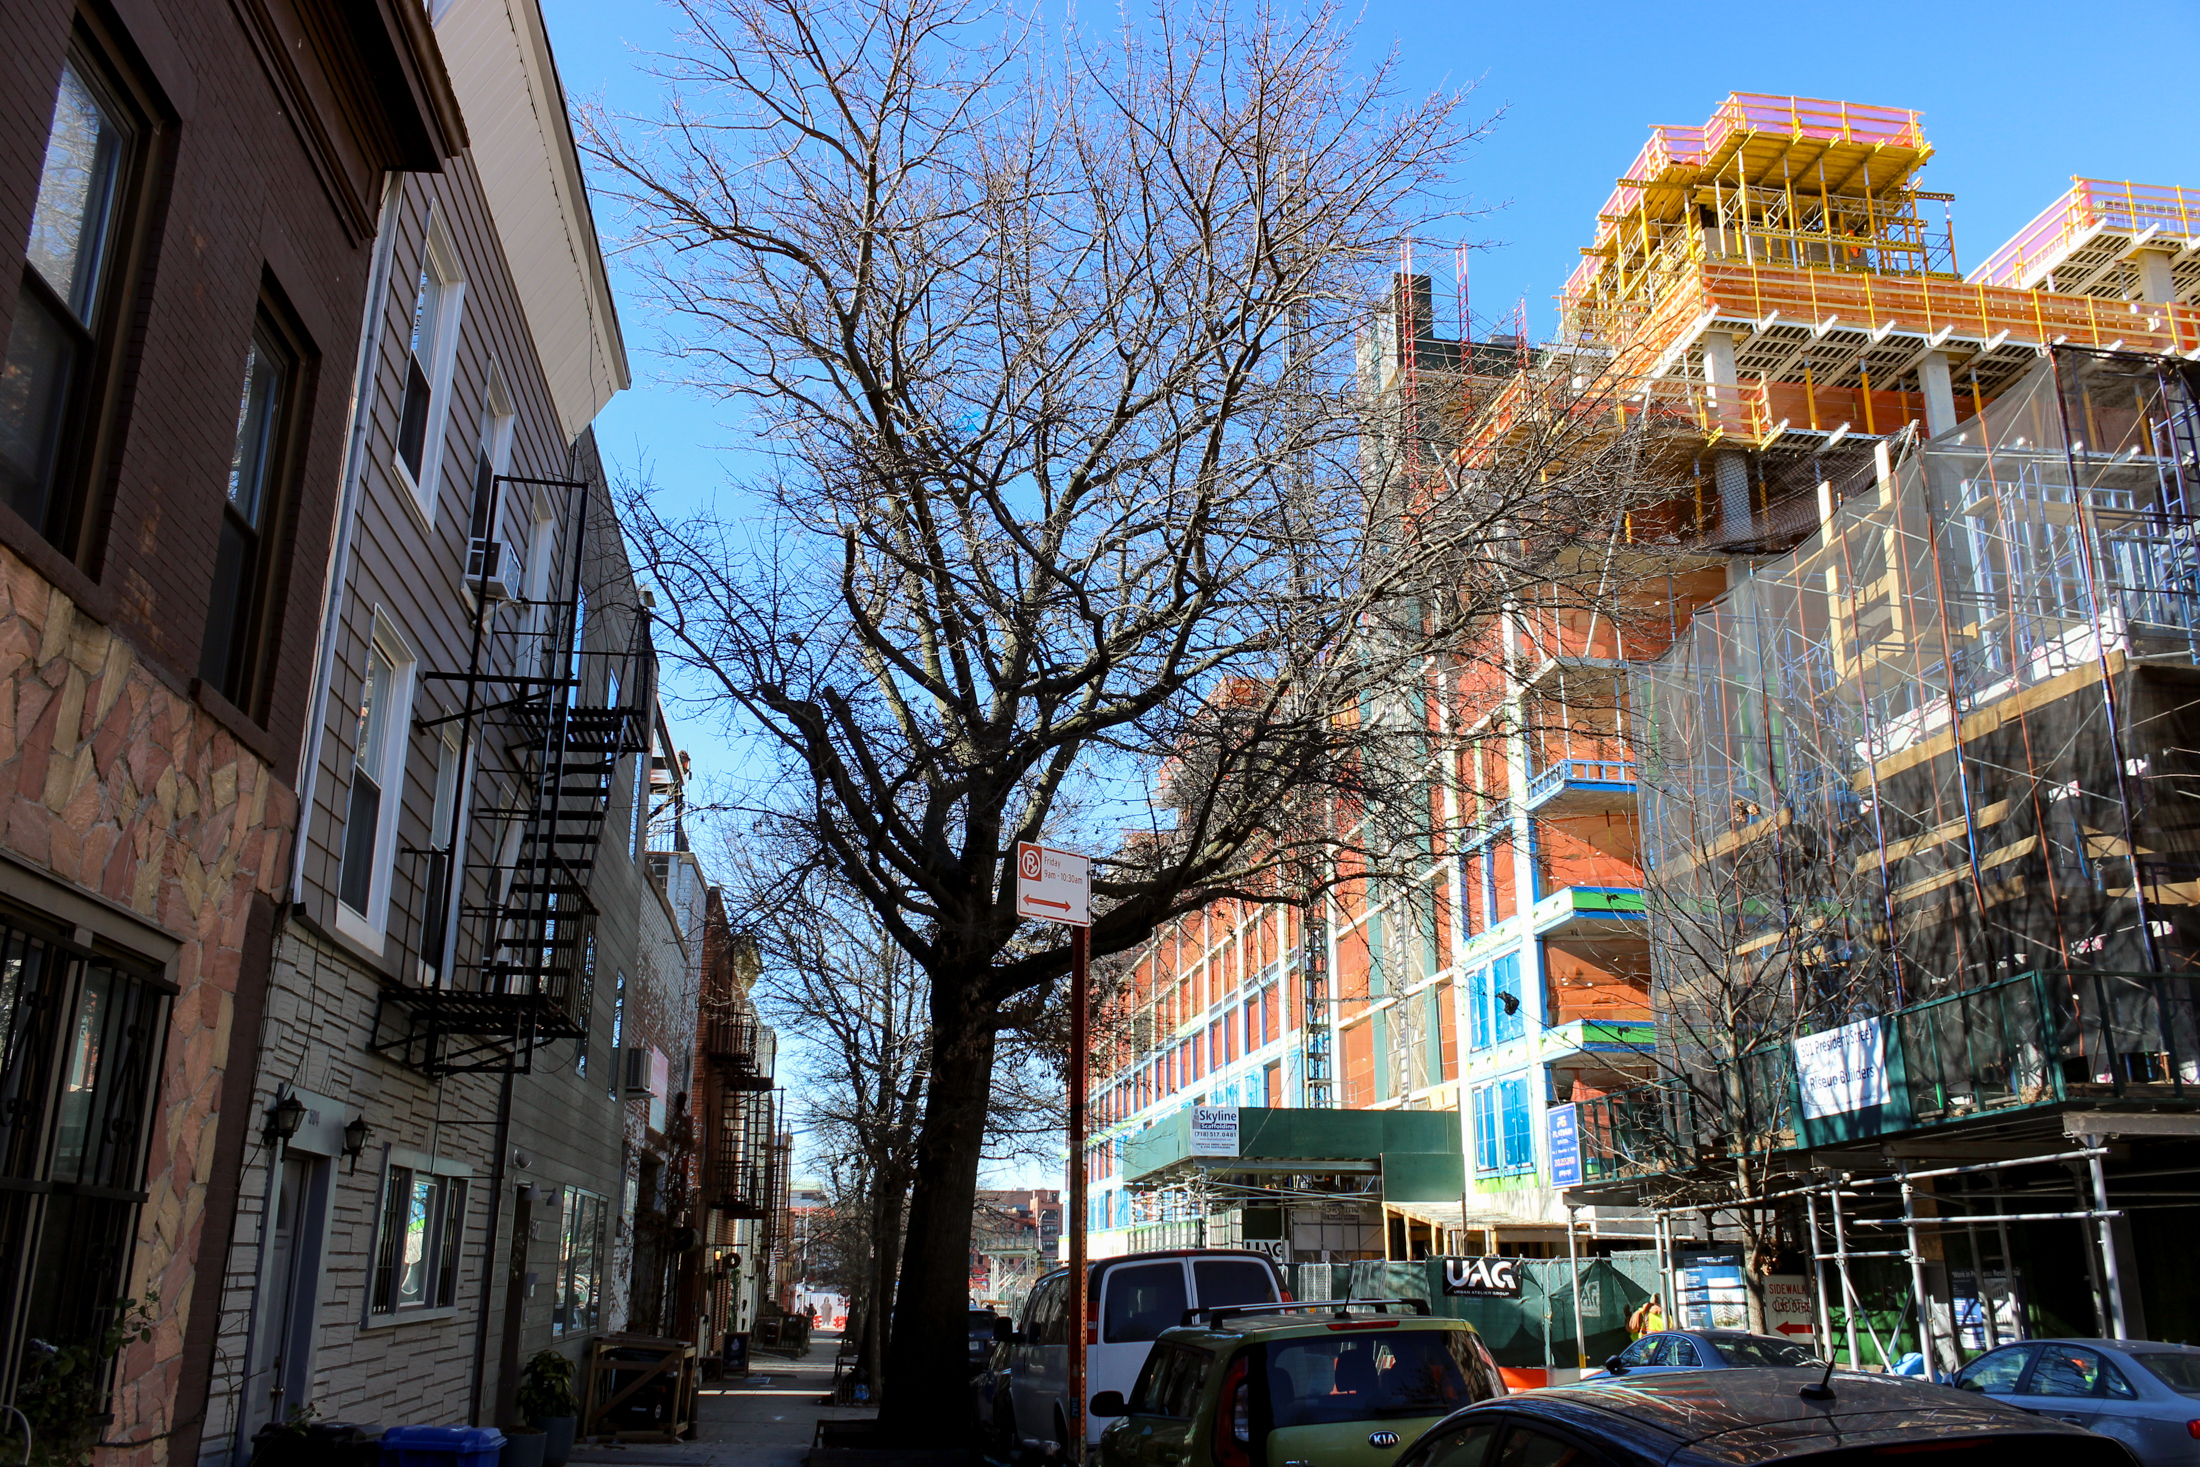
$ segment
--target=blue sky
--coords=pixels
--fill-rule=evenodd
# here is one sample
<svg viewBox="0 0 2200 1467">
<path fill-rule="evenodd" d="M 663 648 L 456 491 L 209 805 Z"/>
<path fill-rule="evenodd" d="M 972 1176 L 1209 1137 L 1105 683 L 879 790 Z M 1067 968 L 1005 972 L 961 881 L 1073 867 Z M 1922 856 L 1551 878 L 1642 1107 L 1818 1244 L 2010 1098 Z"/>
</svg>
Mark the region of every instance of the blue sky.
<svg viewBox="0 0 2200 1467">
<path fill-rule="evenodd" d="M 1360 12 L 1363 53 L 1371 63 L 1397 47 L 1403 85 L 1420 90 L 1473 85 L 1472 109 L 1505 113 L 1487 140 L 1460 161 L 1456 203 L 1490 212 L 1444 232 L 1488 243 L 1470 261 L 1476 315 L 1499 315 L 1524 297 L 1532 336 L 1552 330 L 1555 294 L 1592 236 L 1595 213 L 1654 123 L 1700 124 L 1730 90 L 1809 96 L 1920 109 L 1935 152 L 1925 186 L 1952 194 L 1959 261 L 1974 265 L 2067 187 L 2071 174 L 2200 186 L 2200 150 L 2193 147 L 2190 115 L 2200 58 L 2200 2 L 2188 0 L 2112 9 L 2094 23 L 2076 23 L 2068 5 L 1883 5 L 1860 11 L 1827 6 L 1528 3 L 1432 5 L 1373 0 Z M 657 349 L 666 327 L 647 310 L 614 257 L 613 272 L 635 383 L 598 418 L 599 443 L 614 464 L 630 469 L 645 456 L 660 487 L 681 498 L 711 495 L 743 445 L 743 425 L 726 406 L 671 386 Z M 543 0 L 564 82 L 573 101 L 599 100 L 622 112 L 654 112 L 660 92 L 651 57 L 675 48 L 675 11 L 658 0 Z M 734 753 L 714 726 L 675 710 L 674 726 L 703 772 L 725 772 Z"/>
<path fill-rule="evenodd" d="M 1935 152 L 1924 186 L 1952 194 L 1959 263 L 1969 269 L 2062 192 L 2073 175 L 2200 186 L 2190 117 L 2200 60 L 2200 3 L 2191 0 L 2113 8 L 2088 22 L 2064 4 L 1834 6 L 1522 3 L 1433 5 L 1373 0 L 1360 12 L 1362 44 L 1370 63 L 1397 47 L 1408 89 L 1473 86 L 1476 113 L 1505 113 L 1488 138 L 1459 163 L 1456 204 L 1491 212 L 1443 233 L 1489 242 L 1470 262 L 1476 314 L 1500 314 L 1524 297 L 1532 336 L 1554 328 L 1553 298 L 1593 234 L 1595 213 L 1655 123 L 1701 124 L 1730 90 L 1796 95 L 1919 109 Z M 682 499 L 711 496 L 743 447 L 743 426 L 724 406 L 665 384 L 663 331 L 612 260 L 635 384 L 598 418 L 598 442 L 613 464 L 630 469 L 645 456 L 661 489 Z M 643 114 L 659 106 L 651 55 L 674 48 L 673 10 L 655 0 L 543 0 L 568 95 Z M 702 774 L 732 773 L 738 754 L 711 720 L 674 708 L 672 725 Z M 1015 1185 L 1048 1185 L 1047 1168 L 1014 1168 Z"/>
</svg>

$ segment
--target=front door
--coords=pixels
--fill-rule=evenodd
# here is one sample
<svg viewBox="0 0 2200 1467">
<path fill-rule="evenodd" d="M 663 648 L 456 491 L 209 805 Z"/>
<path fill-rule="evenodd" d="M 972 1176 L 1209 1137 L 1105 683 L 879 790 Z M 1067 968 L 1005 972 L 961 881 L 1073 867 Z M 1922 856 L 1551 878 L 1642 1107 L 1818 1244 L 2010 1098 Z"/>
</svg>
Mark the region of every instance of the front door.
<svg viewBox="0 0 2200 1467">
<path fill-rule="evenodd" d="M 254 1324 L 243 1424 L 246 1440 L 268 1422 L 285 1420 L 308 1404 L 311 1384 L 312 1336 L 320 1262 L 321 1229 L 328 1169 L 327 1159 L 300 1152 L 288 1152 L 276 1174 L 279 1182 L 271 1227 L 266 1238 L 265 1282 Z"/>
</svg>

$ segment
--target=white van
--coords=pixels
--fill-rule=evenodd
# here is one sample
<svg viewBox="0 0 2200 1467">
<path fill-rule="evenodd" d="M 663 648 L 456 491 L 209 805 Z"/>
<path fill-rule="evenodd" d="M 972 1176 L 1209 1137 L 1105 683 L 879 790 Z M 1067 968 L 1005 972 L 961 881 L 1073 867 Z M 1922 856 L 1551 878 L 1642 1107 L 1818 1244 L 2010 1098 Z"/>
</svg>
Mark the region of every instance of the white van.
<svg viewBox="0 0 2200 1467">
<path fill-rule="evenodd" d="M 1139 1253 L 1089 1262 L 1086 1401 L 1103 1391 L 1130 1392 L 1159 1332 L 1180 1325 L 1187 1309 L 1287 1301 L 1276 1266 L 1263 1254 L 1245 1250 L 1189 1249 Z M 1023 1441 L 1037 1440 L 1067 1446 L 1067 1381 L 1070 1310 L 1069 1271 L 1063 1268 L 1041 1278 L 1032 1289 L 1010 1342 L 1007 1408 L 995 1410 L 995 1446 L 1005 1458 Z M 1088 1414 L 1085 1421 L 1087 1444 L 1096 1443 L 1107 1422 Z"/>
</svg>

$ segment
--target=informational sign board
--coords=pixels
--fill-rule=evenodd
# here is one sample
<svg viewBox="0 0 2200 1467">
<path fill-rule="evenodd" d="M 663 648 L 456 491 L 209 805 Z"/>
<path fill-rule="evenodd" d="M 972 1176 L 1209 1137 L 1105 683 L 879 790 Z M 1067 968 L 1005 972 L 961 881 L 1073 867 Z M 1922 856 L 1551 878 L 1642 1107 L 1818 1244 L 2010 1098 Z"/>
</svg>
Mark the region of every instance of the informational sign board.
<svg viewBox="0 0 2200 1467">
<path fill-rule="evenodd" d="M 1522 1283 L 1517 1259 L 1493 1257 L 1444 1259 L 1443 1294 L 1448 1297 L 1497 1298 L 1518 1298 L 1522 1296 Z"/>
<path fill-rule="evenodd" d="M 1582 1180 L 1577 1107 L 1570 1103 L 1551 1107 L 1547 1113 L 1547 1126 L 1551 1185 L 1555 1187 L 1578 1186 Z"/>
<path fill-rule="evenodd" d="M 1288 1242 L 1284 1240 L 1255 1240 L 1249 1239 L 1242 1242 L 1242 1247 L 1248 1251 L 1260 1253 L 1280 1267 L 1290 1262 Z"/>
<path fill-rule="evenodd" d="M 1880 1019 L 1875 1016 L 1794 1041 L 1795 1061 L 1803 1117 L 1813 1119 L 1851 1113 L 1887 1103 L 1889 1095 Z"/>
<path fill-rule="evenodd" d="M 1190 1154 L 1194 1156 L 1221 1157 L 1237 1157 L 1239 1153 L 1239 1110 L 1235 1106 L 1193 1106 L 1191 1126 Z"/>
<path fill-rule="evenodd" d="M 1767 1331 L 1781 1338 L 1807 1345 L 1816 1345 L 1815 1313 L 1812 1307 L 1808 1280 L 1802 1275 L 1774 1274 L 1766 1277 L 1765 1311 Z"/>
<path fill-rule="evenodd" d="M 1986 1314 L 1991 1309 L 1995 1323 L 1995 1340 L 2004 1344 L 2024 1336 L 2018 1304 L 2021 1287 L 2013 1287 L 2009 1275 L 2001 1269 L 1988 1270 L 1985 1275 L 1985 1291 L 1982 1299 L 1977 1272 L 1967 1269 L 1950 1270 L 1951 1290 L 1954 1297 L 1955 1323 L 1966 1349 L 1980 1351 L 1988 1348 Z"/>
<path fill-rule="evenodd" d="M 1019 915 L 1078 927 L 1090 926 L 1089 878 L 1090 862 L 1086 856 L 1019 841 L 1017 848 L 1017 910 Z"/>
<path fill-rule="evenodd" d="M 1681 1250 L 1677 1275 L 1679 1327 L 1686 1329 L 1747 1329 L 1747 1296 L 1739 1250 L 1731 1249 Z"/>
</svg>

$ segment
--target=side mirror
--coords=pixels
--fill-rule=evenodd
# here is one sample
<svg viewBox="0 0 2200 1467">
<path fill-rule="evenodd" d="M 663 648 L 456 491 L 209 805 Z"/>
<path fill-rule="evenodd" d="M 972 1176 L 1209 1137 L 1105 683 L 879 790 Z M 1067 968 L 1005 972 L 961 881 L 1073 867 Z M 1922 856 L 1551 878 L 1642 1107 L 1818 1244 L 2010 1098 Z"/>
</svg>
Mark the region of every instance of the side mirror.
<svg viewBox="0 0 2200 1467">
<path fill-rule="evenodd" d="M 1091 1398 L 1088 1409 L 1093 1418 L 1118 1418 L 1128 1414 L 1127 1404 L 1121 1392 L 1111 1390 L 1098 1393 Z"/>
<path fill-rule="evenodd" d="M 1615 1355 L 1608 1358 L 1605 1364 L 1606 1371 L 1615 1376 L 1623 1375 L 1627 1368 L 1620 1355 Z"/>
<path fill-rule="evenodd" d="M 993 1338 L 997 1341 L 1008 1341 L 1013 1340 L 1015 1332 L 1012 1322 L 1004 1317 L 996 1317 L 993 1323 Z"/>
</svg>

